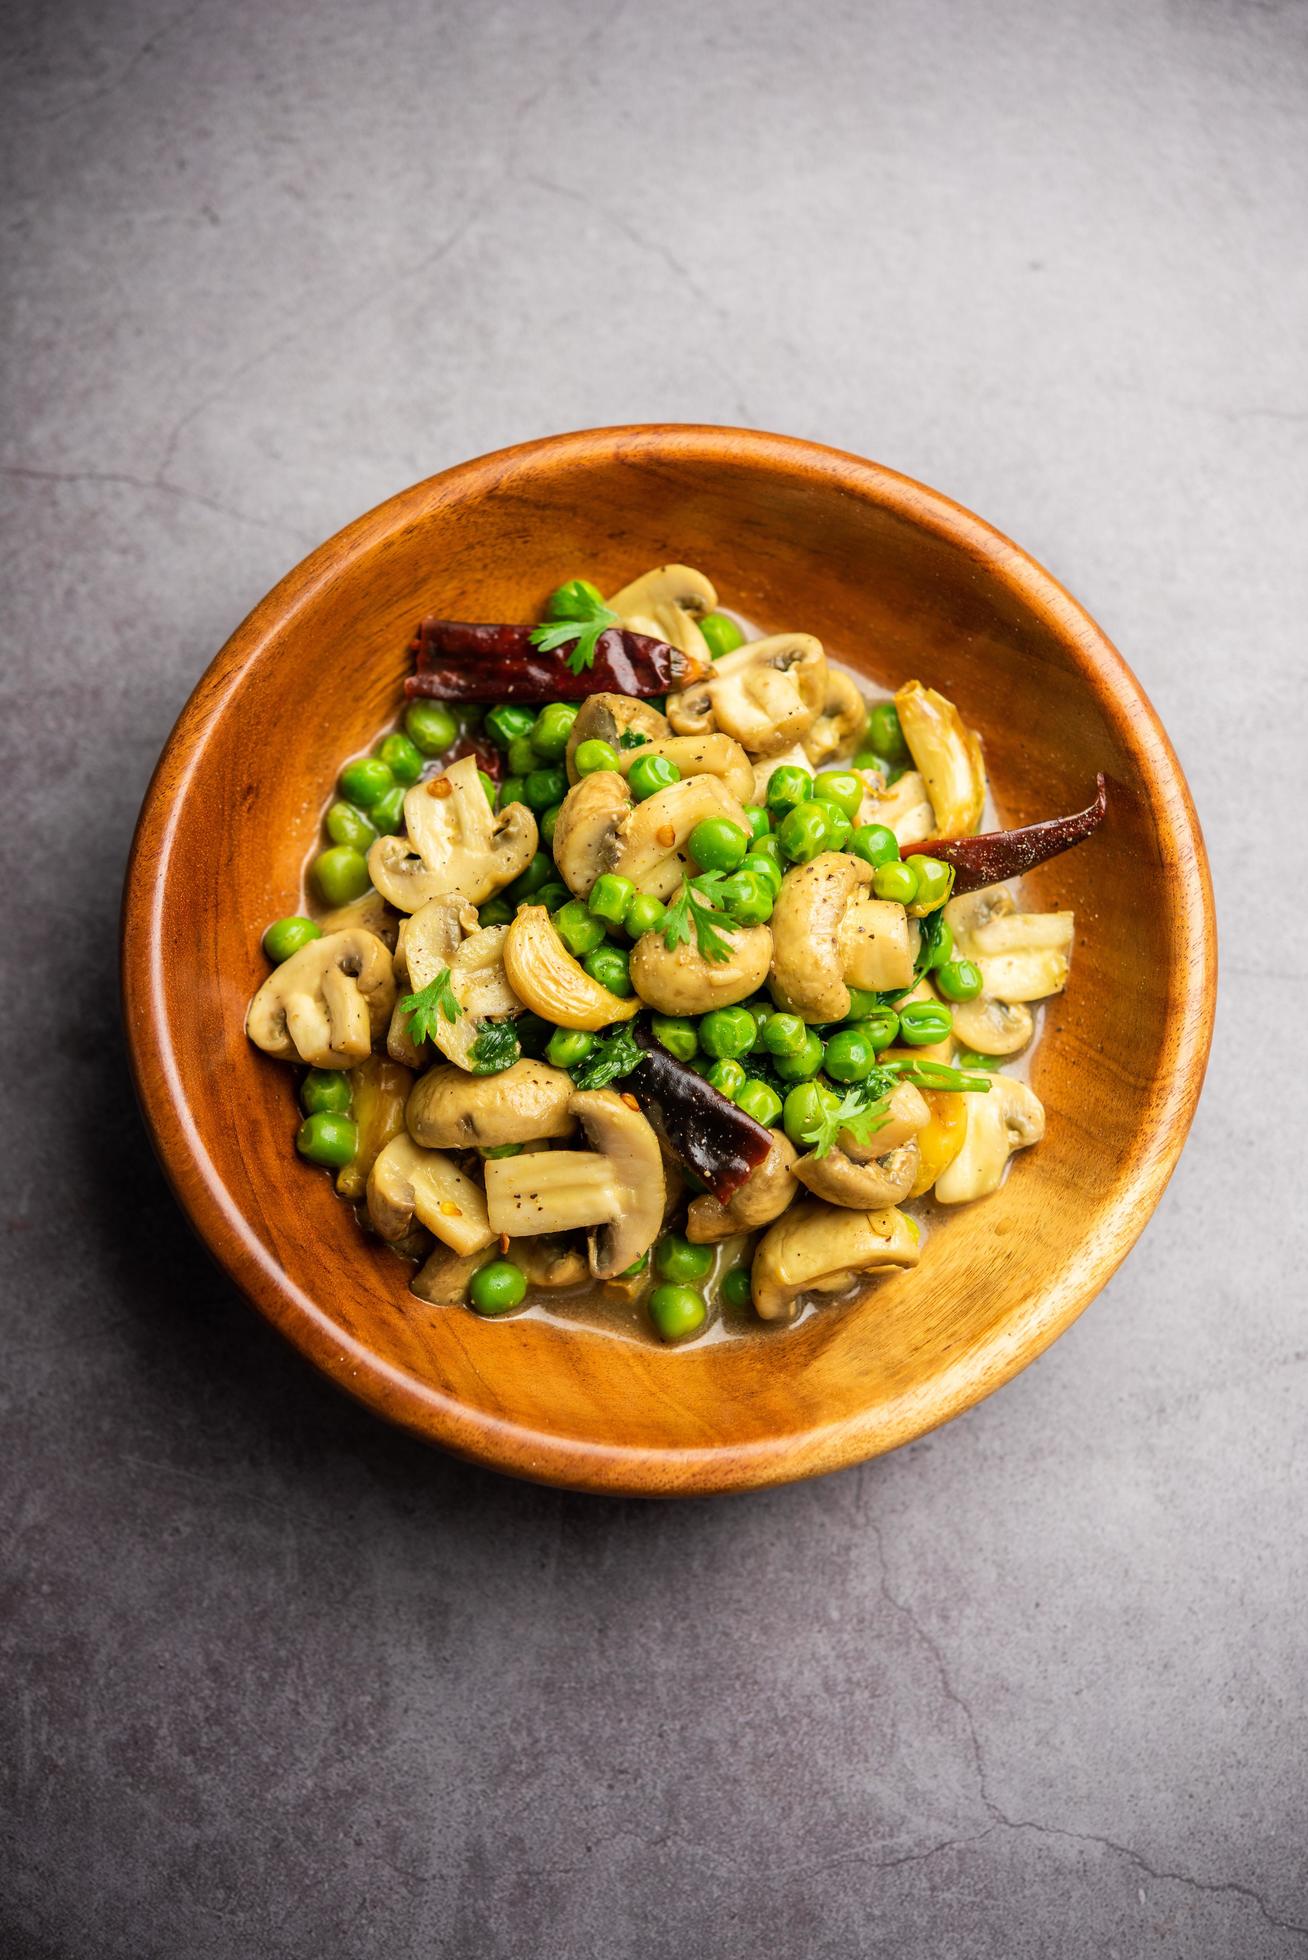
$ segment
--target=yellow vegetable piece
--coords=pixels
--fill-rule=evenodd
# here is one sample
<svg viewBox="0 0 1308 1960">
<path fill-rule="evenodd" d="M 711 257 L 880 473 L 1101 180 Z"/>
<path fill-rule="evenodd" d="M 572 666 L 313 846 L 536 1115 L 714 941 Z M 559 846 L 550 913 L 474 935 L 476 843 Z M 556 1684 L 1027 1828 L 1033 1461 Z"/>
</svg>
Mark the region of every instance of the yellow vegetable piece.
<svg viewBox="0 0 1308 1960">
<path fill-rule="evenodd" d="M 590 1031 L 633 1018 L 641 1007 L 638 998 L 621 999 L 588 975 L 564 945 L 543 906 L 523 906 L 507 928 L 503 952 L 503 969 L 514 994 L 526 1007 L 556 1026 Z"/>
<path fill-rule="evenodd" d="M 966 1093 L 923 1091 L 931 1113 L 927 1125 L 916 1134 L 920 1155 L 920 1171 L 908 1196 L 917 1198 L 929 1191 L 937 1179 L 952 1162 L 962 1148 L 967 1132 Z"/>
<path fill-rule="evenodd" d="M 986 776 L 980 746 L 973 732 L 966 728 L 956 707 L 946 697 L 914 680 L 901 687 L 894 697 L 903 734 L 916 767 L 923 777 L 936 819 L 936 836 L 947 837 L 972 834 L 980 828 L 986 790 Z"/>
</svg>

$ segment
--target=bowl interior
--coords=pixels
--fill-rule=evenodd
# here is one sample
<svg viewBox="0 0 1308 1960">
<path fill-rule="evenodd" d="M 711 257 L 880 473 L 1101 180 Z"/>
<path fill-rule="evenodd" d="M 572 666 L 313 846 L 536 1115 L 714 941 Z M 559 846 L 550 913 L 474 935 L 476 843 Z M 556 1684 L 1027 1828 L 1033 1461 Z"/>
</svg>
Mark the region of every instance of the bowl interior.
<svg viewBox="0 0 1308 1960">
<path fill-rule="evenodd" d="M 801 443 L 724 431 L 648 430 L 560 438 L 468 464 L 405 493 L 321 548 L 255 611 L 202 681 L 162 761 L 141 821 L 125 912 L 125 1000 L 139 1088 L 166 1169 L 203 1235 L 258 1306 L 336 1379 L 386 1414 L 449 1446 L 520 1473 L 589 1487 L 653 1491 L 736 1487 L 824 1470 L 904 1441 L 989 1391 L 1040 1350 L 1098 1289 L 1142 1228 L 1178 1153 L 1200 1085 L 1212 1013 L 1211 907 L 1199 833 L 1178 766 L 1140 689 L 1092 622 L 1026 556 L 945 499 L 873 466 Z M 1047 1134 L 993 1198 L 939 1218 L 917 1270 L 875 1282 L 861 1304 L 826 1308 L 792 1331 L 669 1351 L 543 1316 L 493 1322 L 420 1304 L 407 1290 L 410 1269 L 364 1238 L 327 1179 L 294 1158 L 295 1073 L 255 1053 L 243 1035 L 245 1004 L 266 970 L 259 943 L 265 921 L 298 907 L 301 874 L 335 770 L 396 712 L 416 617 L 531 618 L 559 578 L 582 571 L 607 589 L 665 558 L 700 565 L 724 600 L 767 629 L 804 628 L 857 670 L 890 687 L 913 675 L 949 694 L 982 737 L 1000 814 L 1012 824 L 1085 806 L 1100 768 L 1110 778 L 1110 817 L 1096 840 L 1030 877 L 1030 903 L 1077 912 L 1071 987 L 1051 1008 L 1032 1079 L 1048 1111 Z"/>
</svg>

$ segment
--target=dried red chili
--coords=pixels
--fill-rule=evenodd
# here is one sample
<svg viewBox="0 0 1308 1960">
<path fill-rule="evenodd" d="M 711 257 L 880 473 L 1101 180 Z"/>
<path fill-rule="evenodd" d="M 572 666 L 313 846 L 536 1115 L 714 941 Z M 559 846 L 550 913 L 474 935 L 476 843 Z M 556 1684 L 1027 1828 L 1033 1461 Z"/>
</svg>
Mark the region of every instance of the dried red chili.
<svg viewBox="0 0 1308 1960">
<path fill-rule="evenodd" d="M 1081 812 L 1016 829 L 958 838 L 934 840 L 912 846 L 910 854 L 934 857 L 955 867 L 954 893 L 964 893 L 1019 876 L 1089 838 L 1103 821 L 1107 810 L 1106 780 L 1101 772 L 1097 778 L 1097 794 L 1093 803 Z"/>
<path fill-rule="evenodd" d="M 521 701 L 580 700 L 600 690 L 644 698 L 682 689 L 706 677 L 710 664 L 649 636 L 613 627 L 598 636 L 593 664 L 575 673 L 561 653 L 543 651 L 531 643 L 532 627 L 513 625 L 476 625 L 429 618 L 422 621 L 410 648 L 416 654 L 416 671 L 404 682 L 407 697 L 463 701 Z"/>
</svg>

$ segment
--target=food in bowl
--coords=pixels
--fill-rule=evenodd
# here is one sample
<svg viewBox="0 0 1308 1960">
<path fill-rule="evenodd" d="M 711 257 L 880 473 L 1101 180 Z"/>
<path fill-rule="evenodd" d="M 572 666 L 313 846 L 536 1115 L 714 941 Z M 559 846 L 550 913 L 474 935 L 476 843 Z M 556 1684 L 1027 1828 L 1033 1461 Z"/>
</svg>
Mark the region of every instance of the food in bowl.
<svg viewBox="0 0 1308 1960">
<path fill-rule="evenodd" d="M 1045 1112 L 1022 1071 L 1038 1036 L 1039 1006 L 1068 983 L 1073 914 L 1022 912 L 1011 883 L 1023 871 L 1091 835 L 1105 812 L 1103 779 L 1086 811 L 1017 831 L 981 833 L 989 796 L 981 745 L 954 703 L 914 678 L 876 701 L 805 632 L 754 636 L 700 571 L 668 564 L 605 598 L 584 578 L 558 587 L 537 627 L 422 621 L 402 721 L 342 768 L 308 878 L 310 910 L 268 926 L 263 945 L 274 966 L 249 1006 L 249 1038 L 267 1054 L 302 1066 L 300 1155 L 330 1169 L 367 1228 L 416 1266 L 414 1293 L 488 1317 L 595 1294 L 666 1342 L 797 1318 L 819 1300 L 850 1293 L 869 1275 L 916 1265 L 933 1211 L 996 1191 L 1017 1151 L 1039 1143 Z"/>
</svg>

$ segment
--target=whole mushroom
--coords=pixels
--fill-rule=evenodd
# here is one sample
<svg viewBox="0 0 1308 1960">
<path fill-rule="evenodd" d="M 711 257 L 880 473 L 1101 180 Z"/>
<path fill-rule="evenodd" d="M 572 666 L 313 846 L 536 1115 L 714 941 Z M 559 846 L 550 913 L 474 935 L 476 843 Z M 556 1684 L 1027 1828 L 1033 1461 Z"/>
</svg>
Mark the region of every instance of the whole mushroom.
<svg viewBox="0 0 1308 1960">
<path fill-rule="evenodd" d="M 826 852 L 786 873 L 776 900 L 771 922 L 774 946 L 769 986 L 778 1005 L 813 1024 L 844 1020 L 850 1014 L 850 985 L 877 991 L 911 986 L 921 930 L 900 904 L 871 896 L 873 868 L 847 852 Z"/>
<path fill-rule="evenodd" d="M 710 1244 L 772 1223 L 788 1207 L 797 1194 L 796 1167 L 797 1151 L 782 1131 L 772 1131 L 772 1148 L 767 1159 L 743 1184 L 725 1207 L 708 1192 L 694 1198 L 688 1209 L 686 1236 L 691 1243 Z"/>
<path fill-rule="evenodd" d="M 734 738 L 752 756 L 768 756 L 799 742 L 817 719 L 827 695 L 827 662 L 820 642 L 811 635 L 790 632 L 746 644 L 716 661 L 710 677 L 668 697 L 667 715 L 675 734 L 694 735 L 722 732 Z"/>
<path fill-rule="evenodd" d="M 711 582 L 701 573 L 680 563 L 657 567 L 628 584 L 606 601 L 609 610 L 617 614 L 625 630 L 647 634 L 707 663 L 709 651 L 697 621 L 717 607 L 717 594 Z"/>
<path fill-rule="evenodd" d="M 601 691 L 587 697 L 579 708 L 569 736 L 565 752 L 565 764 L 569 783 L 574 784 L 580 779 L 575 763 L 575 752 L 584 740 L 602 740 L 620 754 L 625 753 L 623 738 L 644 737 L 646 742 L 669 736 L 670 728 L 666 716 L 643 700 L 613 692 Z"/>
<path fill-rule="evenodd" d="M 303 946 L 269 975 L 253 997 L 247 1014 L 246 1033 L 256 1046 L 271 1056 L 333 1070 L 347 1069 L 367 1055 L 385 1030 L 396 996 L 391 952 L 379 937 L 363 930 L 351 929 L 320 937 Z"/>
<path fill-rule="evenodd" d="M 392 1241 L 404 1239 L 416 1219 L 443 1243 L 461 1255 L 471 1255 L 490 1245 L 495 1235 L 487 1219 L 486 1201 L 480 1187 L 450 1158 L 439 1152 L 420 1148 L 406 1132 L 395 1136 L 377 1156 L 367 1182 L 367 1207 L 372 1224 L 381 1238 Z"/>
<path fill-rule="evenodd" d="M 538 831 L 535 817 L 524 804 L 513 802 L 497 815 L 492 811 L 479 775 L 476 756 L 471 754 L 451 764 L 443 773 L 411 788 L 403 799 L 406 836 L 381 835 L 371 846 L 367 862 L 374 885 L 397 910 L 412 914 L 432 898 L 453 893 L 478 906 L 524 871 L 537 849 Z"/>
<path fill-rule="evenodd" d="M 764 1235 L 756 1249 L 750 1275 L 754 1310 L 765 1320 L 787 1320 L 795 1317 L 802 1294 L 843 1291 L 858 1274 L 891 1267 L 914 1267 L 920 1256 L 918 1229 L 914 1221 L 894 1208 L 861 1211 L 836 1208 L 814 1198 L 794 1203 Z"/>
<path fill-rule="evenodd" d="M 630 952 L 629 969 L 631 982 L 641 1000 L 665 1015 L 679 1016 L 703 1014 L 716 1007 L 733 1005 L 747 998 L 762 985 L 773 959 L 773 935 L 769 927 L 758 923 L 720 934 L 729 951 L 720 961 L 706 957 L 693 936 L 670 949 L 659 931 L 641 934 Z"/>
<path fill-rule="evenodd" d="M 567 1073 L 538 1060 L 523 1059 L 493 1076 L 472 1075 L 455 1066 L 443 1065 L 433 1068 L 414 1085 L 408 1100 L 405 1119 L 413 1140 L 424 1148 L 446 1149 L 489 1148 L 568 1135 L 575 1126 L 568 1106 L 574 1087 Z"/>
</svg>

